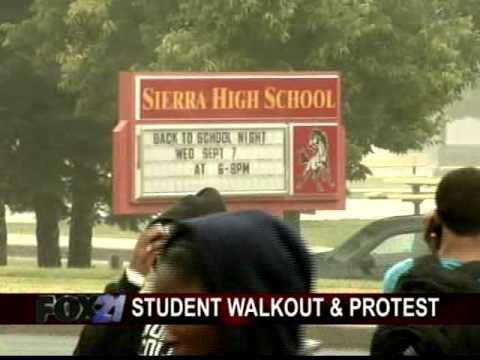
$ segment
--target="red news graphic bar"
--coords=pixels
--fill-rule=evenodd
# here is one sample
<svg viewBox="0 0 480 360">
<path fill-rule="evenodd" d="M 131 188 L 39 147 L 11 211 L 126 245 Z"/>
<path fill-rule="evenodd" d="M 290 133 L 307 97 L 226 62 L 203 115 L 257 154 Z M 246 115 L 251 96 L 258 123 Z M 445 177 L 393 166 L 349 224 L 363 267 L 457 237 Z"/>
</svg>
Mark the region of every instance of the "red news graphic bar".
<svg viewBox="0 0 480 360">
<path fill-rule="evenodd" d="M 196 294 L 6 294 L 0 294 L 0 301 L 2 308 L 0 312 L 0 324 L 148 324 L 152 323 L 169 324 L 194 324 L 207 323 L 223 325 L 239 325 L 265 321 L 278 322 L 295 322 L 305 324 L 415 324 L 419 325 L 448 324 L 480 325 L 480 314 L 477 310 L 480 299 L 480 294 L 436 294 L 403 296 L 396 294 Z"/>
</svg>

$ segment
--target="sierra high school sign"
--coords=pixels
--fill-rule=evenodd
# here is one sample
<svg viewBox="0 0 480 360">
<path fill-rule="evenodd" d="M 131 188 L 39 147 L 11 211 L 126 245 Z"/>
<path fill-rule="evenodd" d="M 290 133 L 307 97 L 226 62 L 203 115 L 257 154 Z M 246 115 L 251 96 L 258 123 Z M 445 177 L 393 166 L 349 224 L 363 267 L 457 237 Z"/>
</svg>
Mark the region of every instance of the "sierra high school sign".
<svg viewBox="0 0 480 360">
<path fill-rule="evenodd" d="M 206 186 L 216 187 L 224 196 L 229 209 L 259 207 L 275 212 L 284 210 L 339 209 L 344 208 L 345 192 L 345 135 L 340 116 L 340 76 L 336 73 L 152 73 L 125 72 L 120 74 L 119 109 L 119 122 L 114 131 L 114 211 L 119 214 L 138 213 L 156 213 L 182 196 L 194 193 Z"/>
</svg>

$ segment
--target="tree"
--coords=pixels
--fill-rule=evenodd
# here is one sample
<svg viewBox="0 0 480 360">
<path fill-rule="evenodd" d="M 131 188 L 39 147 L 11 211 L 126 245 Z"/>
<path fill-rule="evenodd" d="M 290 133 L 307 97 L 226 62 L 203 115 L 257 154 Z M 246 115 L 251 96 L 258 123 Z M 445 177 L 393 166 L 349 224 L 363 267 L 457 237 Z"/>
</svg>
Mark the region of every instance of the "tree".
<svg viewBox="0 0 480 360">
<path fill-rule="evenodd" d="M 98 79 L 83 76 L 87 68 L 94 67 L 97 71 L 111 73 L 120 62 L 106 63 L 101 59 L 110 59 L 111 51 L 119 36 L 127 38 L 126 52 L 131 56 L 130 39 L 137 39 L 137 51 L 124 64 L 124 69 L 200 71 L 311 70 L 341 70 L 343 77 L 343 116 L 348 136 L 348 175 L 350 179 L 364 178 L 369 171 L 360 161 L 375 146 L 398 152 L 422 148 L 438 135 L 447 120 L 443 108 L 458 98 L 464 88 L 475 81 L 478 74 L 478 27 L 469 12 L 475 5 L 470 2 L 468 11 L 461 3 L 442 0 L 427 2 L 416 0 L 401 3 L 391 0 L 374 1 L 264 0 L 214 1 L 184 0 L 173 2 L 160 2 L 141 0 L 124 3 L 73 2 L 69 25 L 76 29 L 73 33 L 101 34 L 76 38 L 61 56 L 63 85 L 82 99 L 80 111 L 87 113 L 95 108 L 88 89 L 99 87 Z M 128 20 L 130 33 L 123 28 L 122 10 L 133 15 Z"/>
<path fill-rule="evenodd" d="M 39 75 L 54 82 L 61 92 L 75 101 L 70 108 L 69 119 L 64 119 L 68 124 L 68 131 L 65 135 L 67 140 L 61 154 L 66 168 L 63 178 L 67 185 L 66 194 L 71 205 L 68 266 L 79 267 L 89 267 L 91 263 L 91 249 L 92 227 L 98 216 L 97 210 L 104 207 L 101 203 L 103 199 L 110 198 L 110 182 L 108 177 L 111 172 L 111 132 L 117 120 L 116 109 L 118 71 L 128 69 L 136 59 L 144 54 L 143 44 L 140 38 L 138 24 L 142 14 L 131 2 L 66 1 L 44 2 L 35 0 L 31 18 L 12 30 L 12 42 L 23 45 L 30 53 L 30 59 Z M 76 73 L 74 78 L 66 76 L 72 72 Z"/>
<path fill-rule="evenodd" d="M 9 140 L 12 140 L 11 132 L 11 128 L 6 118 L 8 111 L 8 103 L 0 103 L 0 119 L 4 120 L 0 137 L 0 174 L 2 174 L 0 181 L 0 266 L 7 265 L 7 243 L 6 204 L 6 199 L 8 191 L 8 183 L 6 175 L 8 171 L 8 155 L 10 148 Z M 10 1 L 7 5 L 3 4 L 3 8 L 0 14 L 0 26 L 5 23 L 13 23 L 18 22 L 27 16 L 29 7 L 32 0 L 21 0 L 19 1 Z M 8 57 L 8 52 L 0 47 L 0 59 Z M 0 83 L 5 77 L 5 73 L 0 70 Z M 0 45 L 3 41 L 3 33 L 0 29 Z M 0 69 L 5 64 L 0 60 Z"/>
<path fill-rule="evenodd" d="M 401 3 L 392 0 L 372 1 L 347 0 L 339 1 L 297 0 L 242 0 L 236 1 L 214 0 L 207 2 L 199 0 L 161 1 L 141 0 L 126 2 L 73 2 L 67 23 L 72 37 L 69 41 L 70 46 L 61 52 L 62 86 L 78 96 L 79 112 L 86 115 L 98 108 L 91 90 L 102 86 L 98 79 L 114 81 L 110 75 L 120 69 L 203 71 L 286 70 L 341 70 L 343 77 L 343 115 L 348 133 L 348 169 L 350 179 L 363 178 L 369 170 L 360 161 L 375 146 L 399 152 L 420 148 L 434 139 L 447 120 L 442 109 L 458 97 L 464 88 L 475 81 L 478 71 L 478 31 L 473 18 L 469 15 L 475 5 L 472 1 L 467 9 L 459 2 L 436 0 L 428 2 L 417 0 Z M 107 94 L 102 103 L 105 108 L 116 100 Z M 120 39 L 125 40 L 119 50 Z"/>
<path fill-rule="evenodd" d="M 86 68 L 87 79 L 97 78 L 98 82 L 89 86 L 90 97 L 80 97 L 78 102 L 72 102 L 73 97 L 67 84 L 62 83 L 62 71 L 67 72 L 68 67 L 75 67 L 75 58 L 69 57 L 70 50 L 85 38 L 109 35 L 108 24 L 103 24 L 101 13 L 106 7 L 99 2 L 50 1 L 52 2 L 34 1 L 30 18 L 6 29 L 6 46 L 11 54 L 12 63 L 6 72 L 14 78 L 20 74 L 32 77 L 26 83 L 38 84 L 45 87 L 29 94 L 25 100 L 34 99 L 43 111 L 35 113 L 27 109 L 12 111 L 20 121 L 16 124 L 15 133 L 11 138 L 18 143 L 11 160 L 15 165 L 9 172 L 22 181 L 15 180 L 15 191 L 11 195 L 13 207 L 18 210 L 35 209 L 37 216 L 37 238 L 39 247 L 39 263 L 43 264 L 40 254 L 47 253 L 52 255 L 51 263 L 55 266 L 60 264 L 58 241 L 58 220 L 66 215 L 64 204 L 72 204 L 69 213 L 71 218 L 69 256 L 69 266 L 90 267 L 92 226 L 96 216 L 95 210 L 99 207 L 98 200 L 108 197 L 100 193 L 106 191 L 104 169 L 109 167 L 111 147 L 111 131 L 115 123 L 116 71 L 102 74 L 90 66 Z M 113 44 L 113 51 L 124 51 L 119 42 L 126 40 L 124 35 L 112 44 L 107 44 L 107 51 Z M 124 19 L 130 19 L 132 12 L 119 12 Z M 58 140 L 47 134 L 62 132 Z M 99 85 L 108 91 L 100 92 L 95 91 Z M 48 135 L 33 141 L 32 137 L 44 134 Z M 106 25 L 97 33 L 96 25 Z M 105 52 L 99 47 L 97 52 L 100 57 Z M 24 94 L 16 93 L 17 98 L 24 99 Z M 59 113 L 48 113 L 54 107 Z M 49 107 L 62 98 L 62 103 Z M 43 243 L 48 243 L 49 251 L 44 247 Z M 13 99 L 7 92 L 6 99 Z M 104 82 L 104 74 L 110 81 Z M 68 62 L 57 60 L 67 58 Z M 111 58 L 114 65 L 117 58 Z M 51 166 L 43 166 L 46 161 Z M 42 150 L 36 152 L 35 146 Z"/>
<path fill-rule="evenodd" d="M 66 102 L 58 95 L 56 90 L 44 82 L 42 78 L 34 75 L 28 65 L 17 58 L 15 62 L 15 69 L 10 68 L 14 81 L 8 89 L 8 96 L 10 100 L 12 118 L 17 119 L 14 126 L 13 139 L 15 143 L 11 150 L 8 171 L 9 190 L 7 198 L 8 203 L 12 210 L 17 211 L 34 210 L 36 215 L 37 254 L 39 266 L 45 266 L 49 267 L 60 266 L 59 232 L 58 223 L 65 214 L 64 200 L 65 196 L 65 187 L 63 178 L 66 168 L 61 155 L 65 146 L 65 133 L 66 129 L 62 127 L 62 107 Z M 17 104 L 13 99 L 17 99 L 21 101 Z M 22 85 L 29 84 L 29 88 Z"/>
<path fill-rule="evenodd" d="M 212 71 L 245 70 L 340 70 L 342 74 L 342 112 L 348 135 L 348 169 L 350 179 L 363 178 L 368 170 L 361 163 L 361 159 L 375 146 L 398 152 L 421 148 L 435 138 L 445 122 L 444 107 L 459 97 L 464 88 L 475 81 L 478 75 L 479 33 L 472 17 L 465 10 L 461 2 L 443 0 L 398 2 L 393 0 L 363 1 L 354 0 L 334 1 L 303 0 L 295 1 L 271 0 L 209 1 L 180 1 L 181 18 L 186 27 L 174 29 L 164 36 L 156 50 L 157 57 L 149 68 Z"/>
<path fill-rule="evenodd" d="M 111 186 L 109 176 L 111 172 L 111 132 L 117 121 L 117 84 L 118 72 L 130 68 L 137 58 L 146 53 L 140 37 L 138 25 L 142 19 L 142 13 L 130 2 L 95 2 L 73 1 L 64 16 L 66 29 L 64 41 L 68 46 L 59 50 L 58 56 L 62 74 L 59 84 L 63 91 L 76 97 L 75 116 L 82 119 L 76 129 L 76 140 L 72 144 L 67 155 L 73 164 L 72 189 L 72 205 L 69 247 L 69 266 L 82 267 L 90 267 L 92 227 L 97 214 L 95 209 L 104 208 L 101 203 L 103 199 L 110 199 Z M 96 89 L 103 89 L 100 93 Z M 69 77 L 72 72 L 75 76 Z"/>
<path fill-rule="evenodd" d="M 64 167 L 60 155 L 62 146 L 63 132 L 53 119 L 57 116 L 60 104 L 51 102 L 53 89 L 43 83 L 41 79 L 34 75 L 26 62 L 15 57 L 11 63 L 12 67 L 8 67 L 8 71 L 12 77 L 9 82 L 2 82 L 6 86 L 0 94 L 1 101 L 8 100 L 9 108 L 6 112 L 11 122 L 6 121 L 11 127 L 9 133 L 10 137 L 5 140 L 8 145 L 8 160 L 4 180 L 7 182 L 5 196 L 10 208 L 15 211 L 34 210 L 37 218 L 37 228 L 38 262 L 40 266 L 58 266 L 60 262 L 60 255 L 58 241 L 58 221 L 62 215 L 63 188 L 61 175 Z"/>
<path fill-rule="evenodd" d="M 464 88 L 474 83 L 478 75 L 479 41 L 478 5 L 474 1 L 416 0 L 401 2 L 390 0 L 185 0 L 128 0 L 124 1 L 70 0 L 38 1 L 34 4 L 31 18 L 13 29 L 10 35 L 10 42 L 29 50 L 29 60 L 37 75 L 54 83 L 69 105 L 62 104 L 66 116 L 60 128 L 66 129 L 61 163 L 66 167 L 56 169 L 68 187 L 58 195 L 66 196 L 71 204 L 70 255 L 69 264 L 77 266 L 89 266 L 91 243 L 91 227 L 98 209 L 108 208 L 109 188 L 111 169 L 111 133 L 117 118 L 117 75 L 121 70 L 243 71 L 293 71 L 340 70 L 342 74 L 342 113 L 348 136 L 348 169 L 350 179 L 363 178 L 369 170 L 361 164 L 362 158 L 375 146 L 399 152 L 420 148 L 433 140 L 445 122 L 444 108 L 459 97 Z"/>
<path fill-rule="evenodd" d="M 7 55 L 2 60 L 0 103 L 4 104 L 5 132 L 2 132 L 2 139 L 7 150 L 8 164 L 5 175 L 8 189 L 6 193 L 8 205 L 15 211 L 35 210 L 37 221 L 36 229 L 38 262 L 39 266 L 60 266 L 59 230 L 58 221 L 65 215 L 64 201 L 65 197 L 63 177 L 66 169 L 62 156 L 66 142 L 65 135 L 67 129 L 63 120 L 68 113 L 69 99 L 58 91 L 57 84 L 37 72 L 36 65 L 31 59 L 32 48 L 28 48 L 28 42 L 35 39 L 22 36 L 25 29 L 32 26 L 29 18 L 17 24 L 2 24 L 3 38 L 2 51 Z"/>
</svg>

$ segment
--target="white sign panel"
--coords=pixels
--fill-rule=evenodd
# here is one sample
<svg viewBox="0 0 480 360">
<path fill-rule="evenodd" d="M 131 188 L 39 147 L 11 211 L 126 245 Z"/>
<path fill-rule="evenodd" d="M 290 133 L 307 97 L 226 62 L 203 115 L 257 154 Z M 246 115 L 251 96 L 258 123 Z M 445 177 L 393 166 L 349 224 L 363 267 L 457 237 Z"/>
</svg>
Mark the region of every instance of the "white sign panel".
<svg viewBox="0 0 480 360">
<path fill-rule="evenodd" d="M 217 124 L 213 125 L 153 125 L 137 126 L 136 137 L 137 144 L 136 149 L 136 197 L 141 198 L 161 196 L 191 194 L 207 186 L 215 187 L 223 194 L 247 195 L 256 194 L 286 194 L 288 190 L 287 168 L 288 150 L 286 124 Z"/>
</svg>

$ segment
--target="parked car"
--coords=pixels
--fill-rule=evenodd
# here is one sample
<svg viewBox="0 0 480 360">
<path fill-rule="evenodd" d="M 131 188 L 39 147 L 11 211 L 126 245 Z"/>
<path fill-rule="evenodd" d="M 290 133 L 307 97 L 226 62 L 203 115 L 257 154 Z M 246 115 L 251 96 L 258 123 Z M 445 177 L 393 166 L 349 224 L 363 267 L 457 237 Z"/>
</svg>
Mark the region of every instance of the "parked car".
<svg viewBox="0 0 480 360">
<path fill-rule="evenodd" d="M 400 216 L 384 218 L 370 223 L 354 234 L 340 245 L 330 251 L 313 253 L 317 277 L 322 278 L 374 279 L 382 279 L 385 271 L 395 263 L 409 257 L 415 257 L 428 253 L 428 249 L 422 239 L 423 235 L 423 229 L 422 216 Z"/>
</svg>

